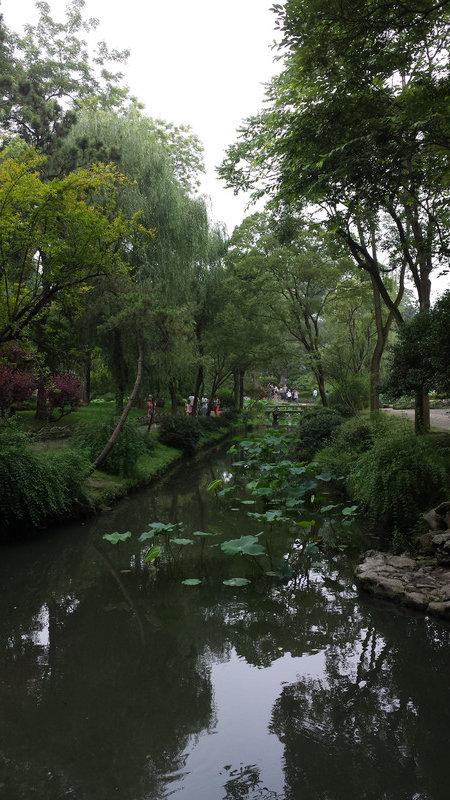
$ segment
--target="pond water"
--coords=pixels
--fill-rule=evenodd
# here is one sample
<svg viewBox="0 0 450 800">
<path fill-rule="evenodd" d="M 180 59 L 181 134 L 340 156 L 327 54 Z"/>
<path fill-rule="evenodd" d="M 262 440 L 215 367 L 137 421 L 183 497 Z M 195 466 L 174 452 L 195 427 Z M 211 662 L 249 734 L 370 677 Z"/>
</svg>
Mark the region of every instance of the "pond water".
<svg viewBox="0 0 450 800">
<path fill-rule="evenodd" d="M 0 800 L 112 800 L 362 800 L 446 800 L 448 796 L 448 744 L 450 725 L 449 666 L 450 629 L 446 624 L 359 596 L 351 579 L 355 550 L 327 557 L 307 573 L 283 583 L 263 577 L 240 589 L 222 584 L 224 579 L 243 574 L 242 557 L 225 557 L 205 539 L 183 550 L 182 563 L 162 564 L 156 569 L 142 560 L 147 547 L 137 537 L 153 521 L 184 521 L 184 537 L 199 529 L 228 539 L 261 529 L 247 514 L 250 507 L 217 498 L 205 487 L 216 477 L 229 478 L 230 458 L 222 450 L 184 464 L 165 481 L 134 495 L 98 518 L 43 532 L 39 538 L 2 548 L 0 574 L 2 597 L 0 687 Z M 103 541 L 103 533 L 132 531 L 132 538 L 115 546 Z M 292 536 L 277 530 L 275 551 L 292 545 Z M 184 586 L 181 579 L 201 575 L 200 586 Z"/>
</svg>

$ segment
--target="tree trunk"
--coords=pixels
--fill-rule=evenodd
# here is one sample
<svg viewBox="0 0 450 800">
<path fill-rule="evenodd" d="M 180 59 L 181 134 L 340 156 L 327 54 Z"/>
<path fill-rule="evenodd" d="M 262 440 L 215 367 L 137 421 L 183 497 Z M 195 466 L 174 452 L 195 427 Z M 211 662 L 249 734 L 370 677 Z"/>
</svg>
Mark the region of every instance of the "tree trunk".
<svg viewBox="0 0 450 800">
<path fill-rule="evenodd" d="M 418 389 L 415 394 L 415 433 L 418 435 L 422 435 L 430 431 L 430 410 L 428 393 L 422 389 Z"/>
<path fill-rule="evenodd" d="M 106 445 L 101 453 L 91 465 L 91 469 L 95 470 L 106 457 L 114 445 L 118 437 L 127 418 L 129 412 L 137 395 L 142 375 L 143 350 L 141 338 L 138 333 L 138 351 L 137 372 L 134 386 L 127 403 L 121 415 L 117 425 Z"/>
<path fill-rule="evenodd" d="M 124 392 L 124 390 L 122 386 L 120 386 L 116 388 L 115 395 L 116 414 L 121 414 L 123 410 Z"/>
<path fill-rule="evenodd" d="M 86 353 L 84 361 L 84 376 L 82 392 L 82 398 L 85 403 L 90 403 L 90 395 L 91 373 L 91 351 Z"/>
<path fill-rule="evenodd" d="M 318 385 L 319 394 L 321 399 L 322 404 L 324 407 L 328 407 L 328 398 L 326 394 L 325 388 L 324 377 L 323 371 L 321 369 L 316 372 L 316 377 Z"/>
<path fill-rule="evenodd" d="M 239 374 L 239 410 L 242 410 L 244 401 L 244 379 L 245 371 L 240 369 Z"/>
<path fill-rule="evenodd" d="M 200 364 L 198 368 L 197 375 L 194 392 L 194 401 L 192 413 L 193 417 L 197 415 L 198 411 L 198 399 L 200 395 L 201 390 L 204 378 L 203 365 Z"/>
<path fill-rule="evenodd" d="M 171 412 L 173 416 L 177 416 L 177 391 L 175 383 L 172 379 L 169 383 L 169 392 L 171 400 Z"/>
<path fill-rule="evenodd" d="M 240 387 L 239 378 L 239 372 L 233 372 L 233 386 L 234 408 L 239 410 L 240 406 L 239 404 L 240 400 L 240 392 L 239 385 Z"/>
<path fill-rule="evenodd" d="M 45 379 L 41 378 L 38 383 L 37 388 L 37 394 L 36 413 L 35 418 L 44 422 L 48 420 L 48 411 L 47 407 L 46 398 Z"/>
</svg>

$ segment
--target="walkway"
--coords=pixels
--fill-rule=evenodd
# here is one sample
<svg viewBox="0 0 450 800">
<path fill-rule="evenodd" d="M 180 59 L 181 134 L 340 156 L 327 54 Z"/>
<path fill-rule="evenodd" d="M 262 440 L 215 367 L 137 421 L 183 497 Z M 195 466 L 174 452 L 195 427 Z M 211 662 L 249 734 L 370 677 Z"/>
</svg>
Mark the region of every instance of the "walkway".
<svg viewBox="0 0 450 800">
<path fill-rule="evenodd" d="M 450 409 L 430 409 L 430 419 L 432 428 L 438 428 L 450 431 Z M 396 415 L 400 415 L 414 420 L 414 409 L 395 410 L 391 408 L 386 408 L 382 410 Z"/>
</svg>

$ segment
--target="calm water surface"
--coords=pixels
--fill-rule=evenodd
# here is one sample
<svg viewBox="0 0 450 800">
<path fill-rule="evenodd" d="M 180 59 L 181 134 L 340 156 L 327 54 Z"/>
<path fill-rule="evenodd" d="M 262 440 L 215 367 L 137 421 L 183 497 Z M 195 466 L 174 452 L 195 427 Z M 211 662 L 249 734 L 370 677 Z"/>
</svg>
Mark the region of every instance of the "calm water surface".
<svg viewBox="0 0 450 800">
<path fill-rule="evenodd" d="M 2 593 L 0 687 L 0 800 L 111 800 L 350 800 L 447 800 L 450 795 L 448 749 L 450 725 L 449 626 L 358 596 L 351 579 L 353 553 L 328 559 L 297 580 L 282 585 L 263 578 L 240 590 L 222 585 L 222 579 L 243 574 L 241 560 L 221 557 L 220 550 L 203 545 L 183 549 L 183 565 L 161 565 L 157 572 L 143 562 L 138 536 L 151 521 L 184 521 L 184 537 L 196 530 L 210 531 L 228 539 L 261 529 L 245 515 L 248 507 L 216 498 L 205 486 L 231 469 L 227 457 L 219 452 L 200 461 L 189 462 L 166 481 L 132 497 L 101 517 L 42 534 L 41 538 L 1 550 L 0 581 Z M 132 531 L 133 539 L 113 546 L 102 540 L 103 533 Z M 182 577 L 204 577 L 200 587 L 182 586 Z M 289 535 L 279 530 L 274 551 L 287 546 Z"/>
</svg>

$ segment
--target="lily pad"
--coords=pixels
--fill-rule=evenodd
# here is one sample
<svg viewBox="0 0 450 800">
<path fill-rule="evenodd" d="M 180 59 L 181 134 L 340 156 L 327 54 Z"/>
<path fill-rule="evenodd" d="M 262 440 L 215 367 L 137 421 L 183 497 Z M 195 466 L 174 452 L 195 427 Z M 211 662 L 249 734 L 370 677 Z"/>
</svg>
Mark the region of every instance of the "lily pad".
<svg viewBox="0 0 450 800">
<path fill-rule="evenodd" d="M 138 540 L 142 542 L 155 537 L 155 531 L 146 531 L 141 534 Z"/>
<path fill-rule="evenodd" d="M 352 505 L 354 506 L 343 508 L 342 511 L 342 515 L 346 516 L 350 516 L 354 514 L 358 507 L 357 505 Z"/>
<path fill-rule="evenodd" d="M 216 535 L 215 533 L 200 531 L 195 531 L 191 534 L 194 536 L 201 537 L 212 537 Z"/>
<path fill-rule="evenodd" d="M 238 539 L 229 540 L 221 543 L 220 547 L 223 552 L 228 555 L 236 555 L 241 554 L 254 556 L 265 555 L 266 551 L 264 547 L 258 543 L 258 536 L 249 535 L 243 536 Z"/>
<path fill-rule="evenodd" d="M 247 579 L 243 578 L 230 578 L 232 579 L 225 580 L 224 579 L 223 584 L 227 586 L 238 587 L 242 587 L 247 585 L 251 582 Z"/>
<path fill-rule="evenodd" d="M 176 538 L 172 539 L 173 543 L 181 546 L 184 546 L 193 544 L 193 540 L 184 538 Z"/>
<path fill-rule="evenodd" d="M 124 541 L 130 538 L 132 534 L 128 531 L 122 534 L 116 532 L 109 534 L 105 534 L 102 538 L 113 544 L 117 544 L 120 541 Z"/>
<path fill-rule="evenodd" d="M 191 586 L 195 586 L 200 585 L 202 581 L 200 579 L 196 578 L 190 578 L 183 580 L 181 583 L 184 585 Z"/>
</svg>

